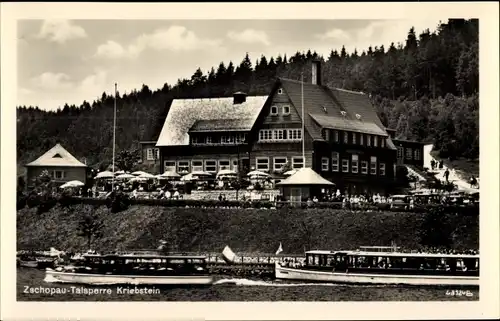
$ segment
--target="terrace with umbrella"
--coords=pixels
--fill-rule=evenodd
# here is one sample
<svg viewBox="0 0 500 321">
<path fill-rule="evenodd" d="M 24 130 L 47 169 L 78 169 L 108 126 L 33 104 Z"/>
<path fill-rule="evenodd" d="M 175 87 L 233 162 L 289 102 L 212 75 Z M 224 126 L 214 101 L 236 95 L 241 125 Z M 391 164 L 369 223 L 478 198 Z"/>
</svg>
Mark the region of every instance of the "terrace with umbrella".
<svg viewBox="0 0 500 321">
<path fill-rule="evenodd" d="M 323 192 L 322 190 L 334 188 L 335 184 L 327 180 L 310 168 L 305 167 L 298 170 L 292 175 L 280 183 L 276 184 L 280 189 L 283 200 L 293 202 L 303 202 L 313 198 L 319 198 Z"/>
</svg>

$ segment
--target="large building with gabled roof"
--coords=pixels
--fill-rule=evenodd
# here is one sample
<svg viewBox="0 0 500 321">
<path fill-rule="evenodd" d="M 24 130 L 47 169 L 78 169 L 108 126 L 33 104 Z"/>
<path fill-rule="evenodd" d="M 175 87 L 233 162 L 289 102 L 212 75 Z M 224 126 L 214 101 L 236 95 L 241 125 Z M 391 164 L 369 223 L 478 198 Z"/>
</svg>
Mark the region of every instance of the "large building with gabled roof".
<svg viewBox="0 0 500 321">
<path fill-rule="evenodd" d="M 174 99 L 156 145 L 160 150 L 161 171 L 171 170 L 182 174 L 198 170 L 216 172 L 222 169 L 238 169 L 239 163 L 242 168 L 259 170 L 278 175 L 285 163 L 294 168 L 309 167 L 337 185 L 343 193 L 386 192 L 394 185 L 397 149 L 378 116 L 368 96 L 362 93 L 332 88 L 322 85 L 320 62 L 314 62 L 311 82 L 303 84 L 299 81 L 282 78 L 278 78 L 268 96 L 248 96 L 240 91 L 232 97 L 195 99 Z M 302 139 L 305 147 L 305 165 L 302 156 Z M 305 103 L 302 112 L 302 99 Z"/>
<path fill-rule="evenodd" d="M 25 165 L 27 170 L 26 177 L 27 186 L 31 186 L 35 178 L 39 176 L 42 172 L 46 170 L 52 178 L 53 182 L 57 185 L 61 185 L 68 181 L 77 180 L 86 184 L 87 172 L 87 165 L 81 162 L 70 153 L 62 146 L 57 144 L 35 160 Z"/>
</svg>

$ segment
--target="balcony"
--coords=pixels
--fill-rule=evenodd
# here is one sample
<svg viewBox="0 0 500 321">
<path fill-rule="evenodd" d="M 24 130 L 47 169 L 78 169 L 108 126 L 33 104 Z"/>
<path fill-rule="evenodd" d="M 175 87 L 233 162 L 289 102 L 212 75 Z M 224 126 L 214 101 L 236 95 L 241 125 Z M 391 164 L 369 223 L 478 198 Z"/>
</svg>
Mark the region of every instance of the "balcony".
<svg viewBox="0 0 500 321">
<path fill-rule="evenodd" d="M 256 142 L 260 143 L 298 143 L 302 141 L 302 139 L 261 139 Z"/>
<path fill-rule="evenodd" d="M 238 142 L 224 143 L 218 142 L 208 143 L 204 142 L 200 143 L 196 142 L 197 143 L 193 142 L 192 141 L 191 146 L 197 147 L 204 146 L 214 146 L 218 147 L 223 146 L 240 146 L 247 145 L 247 143 L 242 142 Z"/>
</svg>

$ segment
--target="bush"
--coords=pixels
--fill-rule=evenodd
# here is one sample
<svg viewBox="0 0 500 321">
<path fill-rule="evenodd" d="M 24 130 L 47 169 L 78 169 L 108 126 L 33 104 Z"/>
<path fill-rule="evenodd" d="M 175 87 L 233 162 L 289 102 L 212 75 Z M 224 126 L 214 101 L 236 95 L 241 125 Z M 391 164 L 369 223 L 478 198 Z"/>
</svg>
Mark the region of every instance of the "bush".
<svg viewBox="0 0 500 321">
<path fill-rule="evenodd" d="M 121 192 L 115 192 L 108 198 L 107 203 L 108 208 L 110 208 L 112 213 L 117 213 L 126 210 L 130 205 L 130 200 L 129 195 Z"/>
<path fill-rule="evenodd" d="M 57 198 L 56 198 L 52 196 L 46 196 L 39 200 L 39 204 L 37 210 L 37 214 L 42 214 L 47 212 L 56 205 L 58 201 Z"/>
</svg>

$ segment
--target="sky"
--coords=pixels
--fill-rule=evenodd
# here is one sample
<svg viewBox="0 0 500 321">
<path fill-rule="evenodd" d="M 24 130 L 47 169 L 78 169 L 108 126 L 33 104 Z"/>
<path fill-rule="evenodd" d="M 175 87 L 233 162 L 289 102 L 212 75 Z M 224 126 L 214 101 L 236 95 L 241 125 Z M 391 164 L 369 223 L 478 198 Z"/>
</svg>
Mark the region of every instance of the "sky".
<svg viewBox="0 0 500 321">
<path fill-rule="evenodd" d="M 216 68 L 221 61 L 239 64 L 248 51 L 253 63 L 263 54 L 268 58 L 282 54 L 292 55 L 298 51 L 315 51 L 327 57 L 332 49 L 340 50 L 344 44 L 350 54 L 356 47 L 359 52 L 383 44 L 387 49 L 391 42 L 404 42 L 412 25 L 418 34 L 425 29 L 435 30 L 440 20 L 446 22 L 447 18 L 435 19 L 412 20 L 112 20 L 19 20 L 17 28 L 17 60 L 18 84 L 17 105 L 36 106 L 48 110 L 55 110 L 67 103 L 79 106 L 84 100 L 91 102 L 106 92 L 112 95 L 116 81 L 120 93 L 129 92 L 133 89 L 140 89 L 144 83 L 154 90 L 162 87 L 166 82 L 172 85 L 180 78 L 189 78 L 199 66 L 206 74 L 212 67 Z"/>
</svg>

